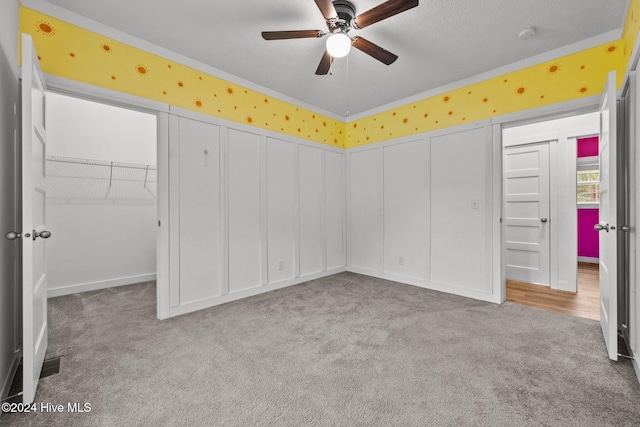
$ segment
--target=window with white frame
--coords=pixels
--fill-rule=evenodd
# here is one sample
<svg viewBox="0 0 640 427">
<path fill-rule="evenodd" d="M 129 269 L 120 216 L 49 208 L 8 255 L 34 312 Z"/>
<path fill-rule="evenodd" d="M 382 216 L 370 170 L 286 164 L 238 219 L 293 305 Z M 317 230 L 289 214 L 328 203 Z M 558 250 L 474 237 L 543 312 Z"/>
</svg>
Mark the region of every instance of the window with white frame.
<svg viewBox="0 0 640 427">
<path fill-rule="evenodd" d="M 597 206 L 599 203 L 599 184 L 600 176 L 598 158 L 599 157 L 596 156 L 592 157 L 588 157 L 578 158 L 577 165 L 577 201 L 578 205 L 593 205 Z"/>
</svg>

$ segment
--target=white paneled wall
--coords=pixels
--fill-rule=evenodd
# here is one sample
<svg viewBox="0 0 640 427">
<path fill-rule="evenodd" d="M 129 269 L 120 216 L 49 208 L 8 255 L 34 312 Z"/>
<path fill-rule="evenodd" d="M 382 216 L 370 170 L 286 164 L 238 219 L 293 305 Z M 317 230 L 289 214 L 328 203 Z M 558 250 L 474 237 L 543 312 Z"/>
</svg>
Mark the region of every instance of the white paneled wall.
<svg viewBox="0 0 640 427">
<path fill-rule="evenodd" d="M 346 262 L 347 247 L 346 244 L 346 208 L 345 203 L 346 193 L 345 170 L 345 157 L 344 153 L 327 150 L 323 150 L 324 158 L 324 191 L 325 209 L 323 234 L 325 241 L 324 250 L 325 270 L 342 268 Z"/>
<path fill-rule="evenodd" d="M 375 148 L 362 151 L 354 152 L 349 155 L 348 173 L 349 177 L 349 225 L 348 229 L 349 243 L 349 266 L 376 272 L 381 272 L 383 267 L 383 197 L 382 193 L 383 183 L 383 152 L 382 148 Z"/>
<path fill-rule="evenodd" d="M 184 118 L 170 114 L 168 155 L 169 171 L 169 297 L 166 303 L 161 289 L 159 317 L 166 318 L 346 270 L 345 215 L 345 155 L 340 150 L 267 132 L 261 134 L 254 128 L 244 127 L 230 128 L 227 122 L 216 122 L 210 118 L 186 114 Z"/>
<path fill-rule="evenodd" d="M 267 223 L 268 283 L 274 283 L 295 277 L 296 247 L 295 223 L 297 214 L 294 178 L 296 174 L 294 170 L 294 151 L 297 147 L 292 143 L 273 138 L 268 138 L 266 146 L 267 152 Z M 317 193 L 317 197 L 322 193 Z"/>
<path fill-rule="evenodd" d="M 261 185 L 261 139 L 259 135 L 232 129 L 228 129 L 227 158 L 228 180 L 228 289 L 230 293 L 261 286 L 263 282 L 262 252 Z"/>
<path fill-rule="evenodd" d="M 501 148 L 493 141 L 491 126 L 448 134 L 426 135 L 422 138 L 383 143 L 375 147 L 351 150 L 348 154 L 348 167 L 349 245 L 348 270 L 484 300 L 499 302 L 500 294 L 499 285 L 493 277 L 495 265 L 494 261 L 495 227 L 492 217 L 499 214 L 494 203 L 494 151 Z"/>
<path fill-rule="evenodd" d="M 490 231 L 491 199 L 491 138 L 490 127 L 433 138 L 431 140 L 431 221 L 432 225 L 431 238 L 431 282 L 463 288 L 474 293 L 491 294 L 491 236 Z"/>
<path fill-rule="evenodd" d="M 322 198 L 317 196 L 323 194 L 323 171 L 322 167 L 323 149 L 301 145 L 298 151 L 299 196 L 300 220 L 299 224 L 300 236 L 299 245 L 300 249 L 299 268 L 300 275 L 317 273 L 323 270 L 323 244 L 324 240 L 323 231 L 323 211 Z M 345 259 L 343 254 L 342 259 L 343 264 Z"/>
<path fill-rule="evenodd" d="M 499 214 L 495 206 L 495 163 L 500 149 L 489 127 L 390 142 L 346 152 L 269 132 L 260 133 L 254 128 L 235 126 L 196 115 L 183 117 L 170 115 L 168 159 L 169 165 L 169 298 L 160 312 L 161 319 L 347 270 L 480 299 L 499 302 L 500 295 L 494 256 L 499 226 L 492 218 Z"/>
<path fill-rule="evenodd" d="M 429 212 L 429 145 L 421 140 L 383 147 L 384 161 L 384 271 L 391 274 L 427 281 L 429 270 L 429 232 L 430 224 L 425 213 Z"/>
<path fill-rule="evenodd" d="M 177 205 L 180 224 L 179 245 L 177 249 L 180 259 L 179 280 L 181 284 L 179 291 L 179 302 L 187 303 L 220 295 L 220 282 L 217 268 L 220 258 L 220 245 L 215 243 L 220 241 L 220 176 L 218 162 L 220 151 L 220 127 L 193 120 L 180 119 L 179 126 L 180 140 L 178 162 L 180 179 L 177 184 L 179 189 L 176 195 L 180 199 Z M 202 236 L 207 236 L 208 244 L 202 245 Z"/>
</svg>

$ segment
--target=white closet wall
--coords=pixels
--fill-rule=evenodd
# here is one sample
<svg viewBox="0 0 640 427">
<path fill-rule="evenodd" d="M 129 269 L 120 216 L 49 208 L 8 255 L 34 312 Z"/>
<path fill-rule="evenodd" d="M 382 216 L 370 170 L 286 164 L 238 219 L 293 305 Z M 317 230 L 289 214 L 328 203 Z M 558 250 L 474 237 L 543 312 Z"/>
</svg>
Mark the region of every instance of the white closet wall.
<svg viewBox="0 0 640 427">
<path fill-rule="evenodd" d="M 347 270 L 484 300 L 500 302 L 500 283 L 493 278 L 495 233 L 493 190 L 495 178 L 494 154 L 501 149 L 493 140 L 491 126 L 445 134 L 432 135 L 384 143 L 374 147 L 350 150 L 348 154 L 349 230 L 349 261 Z"/>
<path fill-rule="evenodd" d="M 170 115 L 168 156 L 169 168 L 169 296 L 167 304 L 161 294 L 159 318 L 169 317 L 344 271 L 346 267 L 345 233 L 345 169 L 344 155 L 340 150 L 249 128 L 218 121 L 209 117 L 187 113 L 182 116 Z"/>
</svg>

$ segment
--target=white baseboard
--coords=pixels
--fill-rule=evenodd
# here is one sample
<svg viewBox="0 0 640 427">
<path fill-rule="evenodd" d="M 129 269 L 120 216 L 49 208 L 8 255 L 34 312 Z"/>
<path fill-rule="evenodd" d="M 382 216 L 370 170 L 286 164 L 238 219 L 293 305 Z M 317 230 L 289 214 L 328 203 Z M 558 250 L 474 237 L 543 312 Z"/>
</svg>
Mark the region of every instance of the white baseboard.
<svg viewBox="0 0 640 427">
<path fill-rule="evenodd" d="M 365 269 L 358 267 L 348 266 L 347 271 L 388 280 L 428 289 L 451 294 L 493 303 L 501 304 L 499 293 L 487 293 L 460 287 L 456 287 L 455 285 L 433 282 L 376 271 Z"/>
<path fill-rule="evenodd" d="M 125 277 L 105 280 L 71 285 L 48 289 L 48 298 L 56 297 L 66 295 L 83 292 L 91 291 L 108 288 L 126 285 L 155 280 L 156 280 L 156 273 L 145 274 Z"/>
<path fill-rule="evenodd" d="M 578 262 L 583 262 L 588 263 L 599 264 L 599 258 L 587 257 L 578 256 Z"/>
<path fill-rule="evenodd" d="M 6 377 L 2 381 L 2 387 L 0 390 L 0 398 L 7 397 L 10 390 L 14 377 L 19 365 L 21 356 L 20 351 L 15 351 L 13 359 L 9 370 Z"/>
<path fill-rule="evenodd" d="M 230 294 L 217 296 L 197 301 L 192 302 L 176 307 L 172 307 L 167 310 L 165 315 L 158 314 L 159 319 L 164 319 L 193 312 L 226 303 L 252 296 L 295 285 L 347 271 L 345 266 L 326 270 L 326 271 L 311 274 L 281 281 L 236 292 Z"/>
<path fill-rule="evenodd" d="M 633 354 L 634 358 L 632 361 L 632 364 L 638 380 L 640 384 L 640 363 L 638 360 L 638 356 L 637 354 Z"/>
</svg>

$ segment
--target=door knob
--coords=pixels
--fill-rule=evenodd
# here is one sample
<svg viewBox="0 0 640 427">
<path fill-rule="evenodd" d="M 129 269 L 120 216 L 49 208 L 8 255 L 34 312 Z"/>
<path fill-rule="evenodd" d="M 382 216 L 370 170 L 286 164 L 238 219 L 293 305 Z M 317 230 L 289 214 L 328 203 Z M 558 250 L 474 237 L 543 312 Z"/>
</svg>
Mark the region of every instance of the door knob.
<svg viewBox="0 0 640 427">
<path fill-rule="evenodd" d="M 599 231 L 605 230 L 607 233 L 609 230 L 609 224 L 604 225 L 604 226 L 600 224 L 595 224 L 594 226 L 594 230 Z"/>
<path fill-rule="evenodd" d="M 5 235 L 5 238 L 9 240 L 14 240 L 18 239 L 22 237 L 21 233 L 20 233 L 12 231 L 11 232 L 7 232 Z"/>
<path fill-rule="evenodd" d="M 41 232 L 37 232 L 35 229 L 33 232 L 33 240 L 36 240 L 36 238 L 40 237 L 44 239 L 48 239 L 51 235 L 51 232 L 44 230 Z"/>
<path fill-rule="evenodd" d="M 549 220 L 546 218 L 542 218 L 540 219 L 542 223 L 545 223 Z"/>
<path fill-rule="evenodd" d="M 630 230 L 630 226 L 626 225 L 623 225 L 618 227 L 618 230 L 626 232 L 629 232 Z"/>
</svg>

